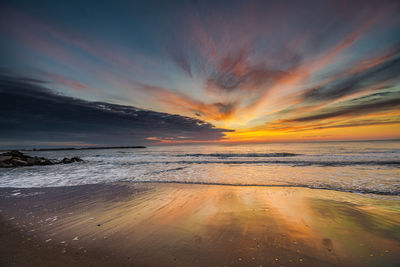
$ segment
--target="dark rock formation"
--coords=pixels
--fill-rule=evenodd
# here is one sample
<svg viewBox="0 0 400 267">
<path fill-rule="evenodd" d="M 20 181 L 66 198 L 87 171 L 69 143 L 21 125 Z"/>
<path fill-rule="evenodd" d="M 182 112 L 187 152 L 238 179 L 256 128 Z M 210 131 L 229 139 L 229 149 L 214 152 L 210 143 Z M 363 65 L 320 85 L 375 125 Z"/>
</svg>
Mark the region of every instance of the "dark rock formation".
<svg viewBox="0 0 400 267">
<path fill-rule="evenodd" d="M 59 162 L 62 163 L 66 164 L 70 163 L 77 162 L 82 162 L 83 160 L 81 158 L 77 157 L 74 157 L 70 158 L 65 158 L 61 161 Z"/>
<path fill-rule="evenodd" d="M 80 157 L 65 158 L 60 161 L 52 159 L 48 159 L 43 157 L 32 157 L 24 154 L 19 151 L 15 150 L 0 154 L 0 168 L 8 168 L 24 166 L 44 165 L 65 164 L 77 162 L 81 162 L 83 161 Z"/>
</svg>

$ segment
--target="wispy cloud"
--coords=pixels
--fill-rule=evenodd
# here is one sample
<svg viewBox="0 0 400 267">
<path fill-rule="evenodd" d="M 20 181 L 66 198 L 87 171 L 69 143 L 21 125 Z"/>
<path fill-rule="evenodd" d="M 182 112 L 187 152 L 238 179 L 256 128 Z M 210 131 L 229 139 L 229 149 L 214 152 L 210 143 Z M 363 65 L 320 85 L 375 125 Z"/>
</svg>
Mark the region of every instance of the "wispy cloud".
<svg viewBox="0 0 400 267">
<path fill-rule="evenodd" d="M 398 104 L 400 61 L 400 39 L 396 34 L 400 26 L 398 1 L 370 1 L 355 1 L 291 1 L 284 3 L 277 1 L 222 1 L 211 3 L 207 1 L 189 2 L 179 5 L 173 2 L 163 6 L 148 4 L 115 6 L 117 16 L 112 16 L 112 11 L 91 15 L 90 20 L 44 6 L 43 16 L 38 16 L 28 8 L 17 8 L 12 4 L 2 6 L 0 26 L 1 41 L 10 47 L 17 44 L 13 55 L 0 54 L 7 62 L 16 74 L 33 77 L 24 81 L 39 86 L 39 81 L 43 81 L 42 85 L 71 96 L 110 103 L 126 104 L 200 119 L 222 128 L 234 128 L 242 130 L 269 129 L 276 131 L 297 131 L 353 127 L 396 123 Z M 57 19 L 53 13 L 63 13 L 70 23 Z M 74 23 L 75 19 L 85 22 L 79 28 Z"/>
<path fill-rule="evenodd" d="M 306 90 L 302 96 L 305 101 L 313 102 L 316 101 L 330 101 L 352 94 L 361 90 L 366 90 L 376 86 L 378 89 L 382 87 L 382 83 L 388 83 L 392 85 L 396 82 L 398 82 L 400 70 L 400 51 L 400 45 L 394 55 L 391 51 L 390 53 L 393 58 L 388 58 L 388 56 L 383 56 L 376 62 L 367 63 L 362 66 L 356 66 L 349 70 L 345 73 L 333 80 L 321 86 L 316 87 L 309 90 Z"/>
<path fill-rule="evenodd" d="M 374 94 L 370 96 L 366 99 L 362 98 L 364 100 L 358 99 L 354 99 L 350 101 L 349 105 L 344 104 L 338 107 L 331 107 L 320 109 L 317 114 L 299 117 L 291 119 L 283 120 L 283 122 L 297 122 L 320 121 L 325 119 L 336 118 L 334 117 L 352 116 L 352 117 L 375 112 L 384 112 L 396 108 L 400 106 L 400 93 L 396 93 L 390 94 L 382 93 L 384 94 Z"/>
</svg>

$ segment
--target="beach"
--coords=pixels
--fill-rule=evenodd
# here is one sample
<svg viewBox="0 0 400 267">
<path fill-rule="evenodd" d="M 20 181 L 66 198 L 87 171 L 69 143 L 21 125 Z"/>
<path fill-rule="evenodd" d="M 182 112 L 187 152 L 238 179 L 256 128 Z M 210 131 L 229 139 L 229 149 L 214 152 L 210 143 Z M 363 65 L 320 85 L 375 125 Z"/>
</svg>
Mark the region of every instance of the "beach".
<svg viewBox="0 0 400 267">
<path fill-rule="evenodd" d="M 369 194 L 357 194 L 332 190 L 271 186 L 234 186 L 166 183 L 111 183 L 103 184 L 62 187 L 32 188 L 0 188 L 1 246 L 0 265 L 5 266 L 172 266 L 388 266 L 398 266 L 400 262 L 400 202 L 398 196 L 384 196 Z"/>
<path fill-rule="evenodd" d="M 254 1 L 227 0 L 215 1 L 53 1 L 5 0 L 0 2 L 0 266 L 167 267 L 297 266 L 400 267 L 400 0 Z"/>
</svg>

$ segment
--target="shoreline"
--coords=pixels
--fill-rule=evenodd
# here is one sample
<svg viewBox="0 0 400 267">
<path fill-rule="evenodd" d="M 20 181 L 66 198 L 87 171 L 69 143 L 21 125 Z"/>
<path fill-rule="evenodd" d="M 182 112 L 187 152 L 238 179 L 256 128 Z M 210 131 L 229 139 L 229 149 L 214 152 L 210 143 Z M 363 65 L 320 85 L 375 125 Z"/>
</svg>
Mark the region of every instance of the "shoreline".
<svg viewBox="0 0 400 267">
<path fill-rule="evenodd" d="M 354 194 L 367 197 L 387 197 L 392 199 L 396 199 L 400 200 L 400 192 L 384 192 L 376 190 L 357 190 L 337 188 L 331 187 L 315 186 L 296 184 L 237 184 L 233 183 L 203 182 L 195 182 L 187 181 L 169 180 L 163 181 L 161 180 L 157 181 L 147 180 L 137 181 L 133 180 L 133 181 L 108 182 L 91 184 L 75 185 L 70 185 L 38 187 L 0 187 L 0 192 L 3 190 L 18 190 L 41 189 L 71 188 L 73 187 L 88 186 L 103 186 L 119 184 L 132 185 L 151 184 L 158 185 L 156 184 L 164 185 L 172 184 L 183 185 L 210 186 L 235 187 L 253 187 L 276 188 L 301 188 L 313 190 L 324 190 L 331 191 Z"/>
<path fill-rule="evenodd" d="M 391 199 L 379 199 L 357 194 L 316 189 L 280 187 L 243 187 L 211 185 L 142 183 L 115 183 L 104 184 L 46 188 L 0 188 L 0 222 L 1 264 L 7 266 L 15 263 L 20 266 L 57 264 L 64 266 L 79 264 L 83 266 L 161 266 L 205 266 L 216 265 L 238 266 L 249 265 L 275 266 L 319 265 L 328 266 L 347 265 L 396 266 L 400 261 L 400 201 Z"/>
<path fill-rule="evenodd" d="M 138 184 L 182 184 L 193 185 L 216 186 L 222 186 L 245 187 L 265 187 L 298 188 L 304 188 L 314 190 L 324 190 L 349 193 L 357 194 L 361 194 L 366 196 L 370 195 L 394 197 L 399 197 L 400 201 L 400 192 L 385 192 L 374 190 L 358 190 L 360 191 L 349 189 L 341 189 L 330 187 L 324 187 L 304 185 L 298 184 L 294 185 L 290 184 L 243 184 L 210 182 L 201 182 L 179 181 L 175 180 L 171 181 L 154 181 L 149 180 L 145 181 L 130 181 L 125 183 Z"/>
</svg>

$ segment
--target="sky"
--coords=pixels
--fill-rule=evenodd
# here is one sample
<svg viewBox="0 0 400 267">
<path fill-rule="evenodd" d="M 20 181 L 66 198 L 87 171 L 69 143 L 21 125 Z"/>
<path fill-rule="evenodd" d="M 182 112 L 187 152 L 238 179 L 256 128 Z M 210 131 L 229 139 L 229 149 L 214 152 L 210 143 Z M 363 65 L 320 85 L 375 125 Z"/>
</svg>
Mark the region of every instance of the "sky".
<svg viewBox="0 0 400 267">
<path fill-rule="evenodd" d="M 125 145 L 165 143 L 311 141 L 330 140 L 359 140 L 400 138 L 400 17 L 400 1 L 133 1 L 1 1 L 0 6 L 0 146 Z"/>
</svg>

